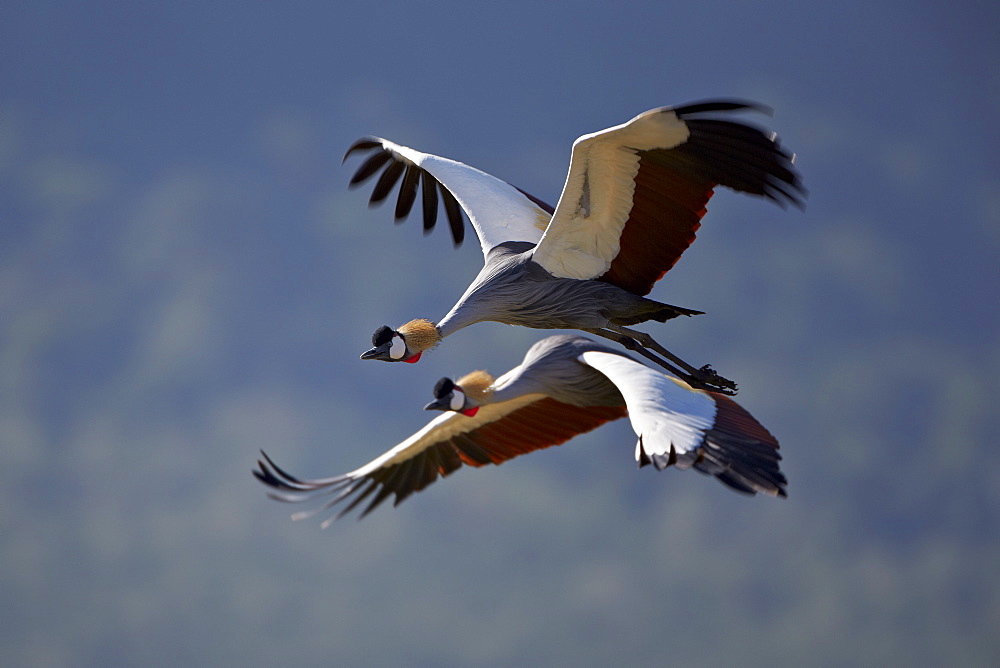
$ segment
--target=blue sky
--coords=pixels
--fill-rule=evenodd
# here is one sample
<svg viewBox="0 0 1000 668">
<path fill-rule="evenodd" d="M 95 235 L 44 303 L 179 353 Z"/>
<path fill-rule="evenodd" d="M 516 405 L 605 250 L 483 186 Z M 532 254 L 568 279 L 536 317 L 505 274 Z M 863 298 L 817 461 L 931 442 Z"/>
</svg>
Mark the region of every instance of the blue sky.
<svg viewBox="0 0 1000 668">
<path fill-rule="evenodd" d="M 175 664 L 579 664 L 993 664 L 1000 658 L 994 631 L 1000 623 L 998 421 L 990 390 L 1000 370 L 999 16 L 990 3 L 641 3 L 355 4 L 39 2 L 4 8 L 0 29 L 0 580 L 0 647 L 14 664 Z M 762 119 L 795 153 L 811 195 L 804 213 L 725 192 L 715 196 L 697 241 L 652 296 L 708 314 L 649 330 L 690 361 L 710 362 L 741 385 L 739 400 L 782 441 L 789 499 L 746 499 L 695 473 L 635 471 L 629 425 L 620 424 L 496 469 L 463 471 L 392 508 L 321 531 L 315 522 L 293 523 L 248 474 L 261 447 L 295 474 L 331 475 L 356 468 L 421 427 L 436 378 L 482 368 L 508 370 L 543 333 L 490 324 L 467 328 L 413 367 L 358 361 L 375 326 L 443 316 L 479 267 L 475 244 L 456 252 L 441 230 L 424 239 L 416 222 L 394 227 L 389 209 L 366 210 L 364 193 L 347 191 L 343 152 L 359 135 L 374 134 L 472 164 L 555 203 L 574 139 L 657 106 L 732 95 L 758 100 L 776 111 Z"/>
</svg>

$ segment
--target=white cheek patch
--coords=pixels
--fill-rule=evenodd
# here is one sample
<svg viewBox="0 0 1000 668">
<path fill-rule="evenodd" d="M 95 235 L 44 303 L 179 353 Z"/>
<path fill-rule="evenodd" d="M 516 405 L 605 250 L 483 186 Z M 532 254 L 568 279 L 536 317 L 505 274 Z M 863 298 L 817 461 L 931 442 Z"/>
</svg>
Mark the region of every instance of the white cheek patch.
<svg viewBox="0 0 1000 668">
<path fill-rule="evenodd" d="M 392 338 L 389 350 L 389 354 L 392 359 L 397 360 L 401 359 L 406 354 L 406 345 L 401 336 L 395 334 Z"/>
<path fill-rule="evenodd" d="M 465 404 L 465 399 L 464 394 L 457 386 L 453 390 L 450 402 L 450 409 L 457 412 L 461 411 Z"/>
</svg>

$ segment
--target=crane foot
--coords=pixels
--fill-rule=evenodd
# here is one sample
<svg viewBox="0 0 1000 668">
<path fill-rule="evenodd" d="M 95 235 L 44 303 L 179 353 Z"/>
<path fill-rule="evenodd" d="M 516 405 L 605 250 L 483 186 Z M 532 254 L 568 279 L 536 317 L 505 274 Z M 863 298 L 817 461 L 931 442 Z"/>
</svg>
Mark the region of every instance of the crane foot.
<svg viewBox="0 0 1000 668">
<path fill-rule="evenodd" d="M 697 388 L 730 396 L 737 394 L 738 390 L 737 384 L 733 381 L 723 377 L 716 372 L 710 365 L 706 364 L 696 371 L 691 374 L 688 379 L 689 384 Z"/>
</svg>

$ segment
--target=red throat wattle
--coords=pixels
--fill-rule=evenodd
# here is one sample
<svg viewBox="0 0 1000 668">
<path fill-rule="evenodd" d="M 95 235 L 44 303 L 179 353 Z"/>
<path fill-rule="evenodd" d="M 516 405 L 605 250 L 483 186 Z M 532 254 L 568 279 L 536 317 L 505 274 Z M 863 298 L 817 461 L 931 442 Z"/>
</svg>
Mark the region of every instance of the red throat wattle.
<svg viewBox="0 0 1000 668">
<path fill-rule="evenodd" d="M 471 417 L 475 416 L 479 409 L 478 405 L 460 412 L 467 417 Z"/>
<path fill-rule="evenodd" d="M 422 352 L 418 352 L 417 354 L 406 359 L 404 361 L 408 363 L 416 363 L 420 358 L 422 354 Z"/>
</svg>

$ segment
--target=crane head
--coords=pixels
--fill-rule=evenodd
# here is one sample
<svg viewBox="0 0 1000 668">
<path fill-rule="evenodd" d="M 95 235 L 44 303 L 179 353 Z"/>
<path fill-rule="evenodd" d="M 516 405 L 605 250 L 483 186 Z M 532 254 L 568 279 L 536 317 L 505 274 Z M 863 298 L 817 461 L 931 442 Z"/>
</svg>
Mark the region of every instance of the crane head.
<svg viewBox="0 0 1000 668">
<path fill-rule="evenodd" d="M 361 355 L 361 359 L 376 359 L 384 361 L 396 362 L 401 361 L 412 363 L 417 362 L 424 351 L 437 345 L 441 338 L 440 333 L 435 324 L 427 320 L 417 319 L 406 323 L 397 330 L 393 330 L 389 326 L 383 325 L 374 332 L 372 339 L 373 347 Z"/>
<path fill-rule="evenodd" d="M 372 339 L 373 347 L 361 355 L 361 359 L 374 359 L 391 362 L 404 361 L 413 363 L 419 360 L 420 352 L 414 353 L 409 350 L 404 337 L 401 333 L 387 326 L 383 325 L 374 332 Z"/>
<path fill-rule="evenodd" d="M 464 391 L 449 378 L 445 377 L 439 380 L 434 388 L 434 394 L 435 400 L 427 404 L 423 409 L 457 412 L 469 417 L 475 416 L 479 409 L 479 405 L 466 395 Z"/>
</svg>

